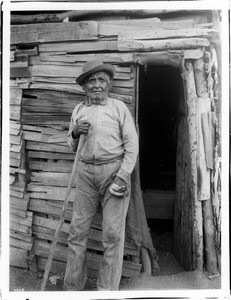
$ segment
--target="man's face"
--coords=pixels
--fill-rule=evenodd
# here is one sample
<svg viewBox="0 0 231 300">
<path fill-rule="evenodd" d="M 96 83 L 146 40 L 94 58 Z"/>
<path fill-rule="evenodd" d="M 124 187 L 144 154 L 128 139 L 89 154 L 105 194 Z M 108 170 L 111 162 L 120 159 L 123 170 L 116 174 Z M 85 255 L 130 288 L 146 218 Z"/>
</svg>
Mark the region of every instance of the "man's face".
<svg viewBox="0 0 231 300">
<path fill-rule="evenodd" d="M 83 87 L 85 91 L 86 95 L 89 99 L 93 101 L 100 102 L 107 98 L 109 89 L 110 82 L 110 78 L 108 74 L 104 72 L 97 72 L 88 78 L 84 84 Z"/>
</svg>

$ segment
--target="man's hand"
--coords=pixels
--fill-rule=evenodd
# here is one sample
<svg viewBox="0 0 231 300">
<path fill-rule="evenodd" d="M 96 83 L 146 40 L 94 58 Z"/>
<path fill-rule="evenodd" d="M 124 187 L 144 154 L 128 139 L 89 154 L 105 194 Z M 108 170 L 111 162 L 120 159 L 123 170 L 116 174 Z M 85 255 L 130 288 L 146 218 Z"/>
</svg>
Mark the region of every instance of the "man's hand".
<svg viewBox="0 0 231 300">
<path fill-rule="evenodd" d="M 77 121 L 76 125 L 74 127 L 72 134 L 73 138 L 77 139 L 82 134 L 88 134 L 89 129 L 91 125 L 92 124 L 88 121 L 83 120 L 81 121 Z"/>
<path fill-rule="evenodd" d="M 126 184 L 124 180 L 117 176 L 115 176 L 114 181 L 114 183 L 118 185 L 119 186 L 125 186 Z"/>
<path fill-rule="evenodd" d="M 116 176 L 114 180 L 109 189 L 112 195 L 116 196 L 121 198 L 124 197 L 127 191 L 127 187 L 125 182 L 120 177 Z"/>
</svg>

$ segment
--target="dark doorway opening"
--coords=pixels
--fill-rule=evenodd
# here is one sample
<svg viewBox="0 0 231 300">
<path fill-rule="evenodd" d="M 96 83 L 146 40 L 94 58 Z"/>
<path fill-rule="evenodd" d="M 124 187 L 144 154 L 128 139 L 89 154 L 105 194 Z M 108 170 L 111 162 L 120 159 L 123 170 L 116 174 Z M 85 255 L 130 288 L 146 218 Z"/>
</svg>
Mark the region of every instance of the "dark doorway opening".
<svg viewBox="0 0 231 300">
<path fill-rule="evenodd" d="M 140 142 L 140 152 L 139 156 L 140 162 L 140 172 L 141 186 L 146 214 L 152 237 L 154 246 L 164 249 L 172 253 L 172 247 L 174 220 L 174 202 L 175 192 L 176 170 L 177 140 L 177 127 L 179 114 L 180 104 L 183 98 L 183 85 L 180 70 L 169 66 L 158 66 L 150 65 L 139 69 L 139 91 L 138 118 Z"/>
</svg>

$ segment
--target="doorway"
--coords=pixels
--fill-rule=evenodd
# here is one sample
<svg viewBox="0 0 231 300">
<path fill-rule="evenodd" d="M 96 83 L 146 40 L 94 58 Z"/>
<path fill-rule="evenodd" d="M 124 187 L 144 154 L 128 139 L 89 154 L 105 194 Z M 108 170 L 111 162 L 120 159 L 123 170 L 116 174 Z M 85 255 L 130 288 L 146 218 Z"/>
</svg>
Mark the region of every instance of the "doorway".
<svg viewBox="0 0 231 300">
<path fill-rule="evenodd" d="M 175 188 L 176 178 L 177 133 L 179 116 L 179 112 L 184 93 L 182 80 L 180 70 L 169 66 L 149 65 L 139 69 L 139 87 L 138 120 L 140 147 L 139 157 L 140 161 L 140 174 L 141 186 L 147 220 L 152 237 L 154 246 L 157 250 L 159 248 L 173 254 L 174 209 Z"/>
</svg>

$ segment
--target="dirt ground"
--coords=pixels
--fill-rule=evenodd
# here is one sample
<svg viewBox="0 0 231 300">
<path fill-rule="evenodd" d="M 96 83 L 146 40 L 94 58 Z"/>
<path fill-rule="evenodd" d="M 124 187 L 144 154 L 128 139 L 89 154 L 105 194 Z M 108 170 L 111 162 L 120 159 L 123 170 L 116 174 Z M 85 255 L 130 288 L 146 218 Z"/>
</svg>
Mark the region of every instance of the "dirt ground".
<svg viewBox="0 0 231 300">
<path fill-rule="evenodd" d="M 188 272 L 179 266 L 173 255 L 169 251 L 158 250 L 159 264 L 162 273 L 158 276 L 147 276 L 143 274 L 132 278 L 122 278 L 119 290 L 167 290 L 172 289 L 176 290 L 189 289 L 220 289 L 221 285 L 220 275 L 210 277 L 197 271 L 192 272 Z M 27 270 L 15 267 L 10 267 L 10 291 L 40 291 L 43 273 L 35 273 Z M 61 291 L 63 283 L 63 274 L 58 274 L 49 277 L 48 283 L 46 289 L 48 291 Z M 92 291 L 96 290 L 96 278 L 88 278 L 85 288 L 85 291 Z"/>
</svg>

